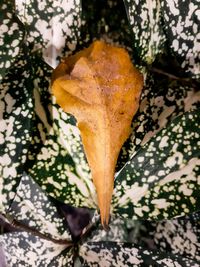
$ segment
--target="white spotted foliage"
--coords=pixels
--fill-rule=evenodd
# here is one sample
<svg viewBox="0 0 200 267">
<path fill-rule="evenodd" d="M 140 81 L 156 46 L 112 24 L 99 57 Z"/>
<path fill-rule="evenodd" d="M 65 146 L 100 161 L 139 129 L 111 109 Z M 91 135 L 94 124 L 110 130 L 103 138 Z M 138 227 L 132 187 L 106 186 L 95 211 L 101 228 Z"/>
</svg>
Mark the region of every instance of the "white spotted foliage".
<svg viewBox="0 0 200 267">
<path fill-rule="evenodd" d="M 26 232 L 22 231 L 0 235 L 0 264 L 12 266 L 173 266 L 200 266 L 199 251 L 199 216 L 197 212 L 200 208 L 199 196 L 200 188 L 200 134 L 199 130 L 200 118 L 200 95 L 199 91 L 200 65 L 199 31 L 200 11 L 199 1 L 151 0 L 98 1 L 60 0 L 56 1 L 20 0 L 3 1 L 1 2 L 0 24 L 0 209 L 9 219 L 25 226 Z M 52 197 L 62 202 L 78 207 L 97 209 L 96 195 L 75 118 L 65 113 L 56 103 L 51 94 L 51 73 L 61 57 L 77 51 L 97 37 L 125 47 L 133 60 L 144 73 L 145 84 L 141 97 L 139 109 L 132 123 L 132 131 L 130 137 L 122 148 L 117 165 L 111 213 L 110 232 L 106 233 L 96 221 L 100 216 L 95 214 L 90 231 L 86 237 L 74 241 L 64 217 L 58 210 Z M 67 243 L 57 244 L 59 240 L 73 243 L 69 247 Z M 155 74 L 156 69 L 164 69 Z"/>
<path fill-rule="evenodd" d="M 1 24 L 0 25 L 0 81 L 1 81 L 6 72 L 7 72 L 12 65 L 15 60 L 16 56 L 20 53 L 20 47 L 24 37 L 24 31 L 23 27 L 21 23 L 17 18 L 18 17 L 14 14 L 14 1 L 6 1 L 2 0 L 0 6 L 1 10 L 0 17 Z"/>
<path fill-rule="evenodd" d="M 161 6 L 163 11 L 163 15 L 164 27 L 166 34 L 168 43 L 170 48 L 172 52 L 177 58 L 180 63 L 181 67 L 185 70 L 185 72 L 191 75 L 195 78 L 200 78 L 200 52 L 199 54 L 200 46 L 200 6 L 198 0 L 192 1 L 177 1 L 173 0 L 171 1 L 161 1 Z M 184 12 L 181 11 L 184 10 Z"/>
<path fill-rule="evenodd" d="M 114 211 L 126 217 L 130 216 L 134 219 L 156 219 L 171 218 L 180 215 L 182 216 L 199 209 L 199 205 L 200 175 L 200 152 L 199 147 L 200 143 L 199 138 L 200 111 L 198 110 L 187 112 L 173 120 L 169 125 L 158 133 L 147 143 L 139 149 L 116 176 L 115 185 L 115 189 L 113 201 Z"/>
<path fill-rule="evenodd" d="M 21 22 L 26 26 L 26 40 L 28 44 L 32 51 L 36 50 L 41 52 L 44 59 L 50 66 L 55 67 L 58 63 L 58 56 L 62 56 L 61 55 L 65 47 L 68 51 L 73 51 L 75 50 L 80 33 L 80 24 L 81 22 L 80 17 L 81 7 L 80 0 L 74 0 L 54 1 L 52 0 L 48 1 L 44 0 L 40 1 L 34 0 L 35 1 L 20 0 L 16 0 L 15 3 L 16 9 L 16 13 Z"/>
<path fill-rule="evenodd" d="M 15 267 L 20 266 L 30 267 L 33 266 L 37 267 L 42 266 L 55 266 L 59 267 L 68 266 L 72 266 L 72 253 L 68 252 L 64 253 L 62 252 L 66 249 L 66 245 L 54 244 L 52 246 L 52 241 L 50 241 L 40 238 L 39 237 L 26 232 L 15 232 L 7 234 L 0 236 L 0 250 L 2 249 L 3 253 L 0 257 L 4 256 L 6 266 L 11 266 Z"/>
</svg>

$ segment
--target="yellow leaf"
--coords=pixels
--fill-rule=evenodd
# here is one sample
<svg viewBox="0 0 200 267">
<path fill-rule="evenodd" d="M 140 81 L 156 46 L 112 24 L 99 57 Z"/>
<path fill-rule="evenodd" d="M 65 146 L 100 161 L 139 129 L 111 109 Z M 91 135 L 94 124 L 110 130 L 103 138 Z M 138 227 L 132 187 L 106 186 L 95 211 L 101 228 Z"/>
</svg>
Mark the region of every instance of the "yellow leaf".
<svg viewBox="0 0 200 267">
<path fill-rule="evenodd" d="M 133 65 L 125 49 L 112 46 L 100 41 L 95 41 L 91 46 L 63 60 L 58 67 L 54 70 L 52 78 L 52 91 L 56 98 L 58 104 L 67 112 L 75 116 L 82 140 L 86 156 L 91 169 L 92 177 L 97 193 L 102 225 L 106 228 L 109 222 L 110 206 L 113 191 L 115 167 L 119 153 L 123 144 L 130 134 L 131 128 L 131 121 L 138 108 L 139 103 L 139 99 L 143 85 L 143 77 Z"/>
</svg>

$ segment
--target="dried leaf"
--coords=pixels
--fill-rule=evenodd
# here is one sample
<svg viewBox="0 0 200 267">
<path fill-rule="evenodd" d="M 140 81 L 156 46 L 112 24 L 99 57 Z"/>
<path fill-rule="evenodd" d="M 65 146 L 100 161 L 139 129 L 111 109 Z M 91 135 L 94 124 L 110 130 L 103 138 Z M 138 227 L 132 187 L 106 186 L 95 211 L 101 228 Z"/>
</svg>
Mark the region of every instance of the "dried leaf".
<svg viewBox="0 0 200 267">
<path fill-rule="evenodd" d="M 83 144 L 87 159 L 91 169 L 93 181 L 97 191 L 98 203 L 100 209 L 102 226 L 106 227 L 108 225 L 110 209 L 110 204 L 112 196 L 115 168 L 119 152 L 123 144 L 130 134 L 132 117 L 137 111 L 140 94 L 143 84 L 143 79 L 141 74 L 133 66 L 128 54 L 124 49 L 108 45 L 100 41 L 96 41 L 88 48 L 74 55 L 63 60 L 53 73 L 52 82 L 52 91 L 56 98 L 58 104 L 67 112 L 75 116 L 77 120 L 77 125 L 80 130 Z"/>
</svg>

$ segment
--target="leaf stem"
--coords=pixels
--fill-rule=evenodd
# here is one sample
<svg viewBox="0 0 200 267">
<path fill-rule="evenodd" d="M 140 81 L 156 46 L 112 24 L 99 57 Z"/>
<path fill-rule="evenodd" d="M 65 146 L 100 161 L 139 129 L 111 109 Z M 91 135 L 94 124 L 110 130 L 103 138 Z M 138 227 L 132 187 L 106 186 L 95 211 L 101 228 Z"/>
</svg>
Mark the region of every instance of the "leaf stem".
<svg viewBox="0 0 200 267">
<path fill-rule="evenodd" d="M 184 78 L 176 76 L 170 73 L 164 71 L 160 69 L 153 67 L 152 66 L 150 70 L 153 72 L 161 74 L 166 76 L 172 79 L 177 80 L 188 82 L 190 82 L 191 79 L 189 78 Z"/>
<path fill-rule="evenodd" d="M 47 236 L 32 228 L 26 225 L 25 225 L 18 221 L 14 219 L 11 223 L 13 226 L 22 231 L 25 231 L 41 238 L 52 242 L 58 244 L 63 245 L 67 245 L 67 247 L 70 247 L 74 245 L 72 241 L 65 239 L 66 240 L 62 239 L 64 240 L 60 239 L 60 240 L 50 237 L 47 237 Z"/>
</svg>

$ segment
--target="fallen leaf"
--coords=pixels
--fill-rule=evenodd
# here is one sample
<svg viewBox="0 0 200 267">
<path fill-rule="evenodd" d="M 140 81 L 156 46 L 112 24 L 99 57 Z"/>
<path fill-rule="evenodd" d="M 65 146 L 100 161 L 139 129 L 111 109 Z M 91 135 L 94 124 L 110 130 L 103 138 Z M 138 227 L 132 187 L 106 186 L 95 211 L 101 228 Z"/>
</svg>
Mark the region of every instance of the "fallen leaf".
<svg viewBox="0 0 200 267">
<path fill-rule="evenodd" d="M 75 116 L 82 140 L 87 160 L 91 169 L 92 177 L 97 193 L 102 225 L 106 228 L 109 222 L 110 206 L 112 197 L 115 169 L 116 164 L 119 153 L 123 144 L 130 134 L 131 128 L 131 121 L 138 108 L 140 95 L 143 85 L 143 77 L 133 65 L 125 49 L 109 45 L 101 41 L 95 41 L 92 45 L 70 57 L 64 59 L 54 71 L 52 77 L 52 91 L 56 98 L 57 103 L 67 112 Z"/>
</svg>

